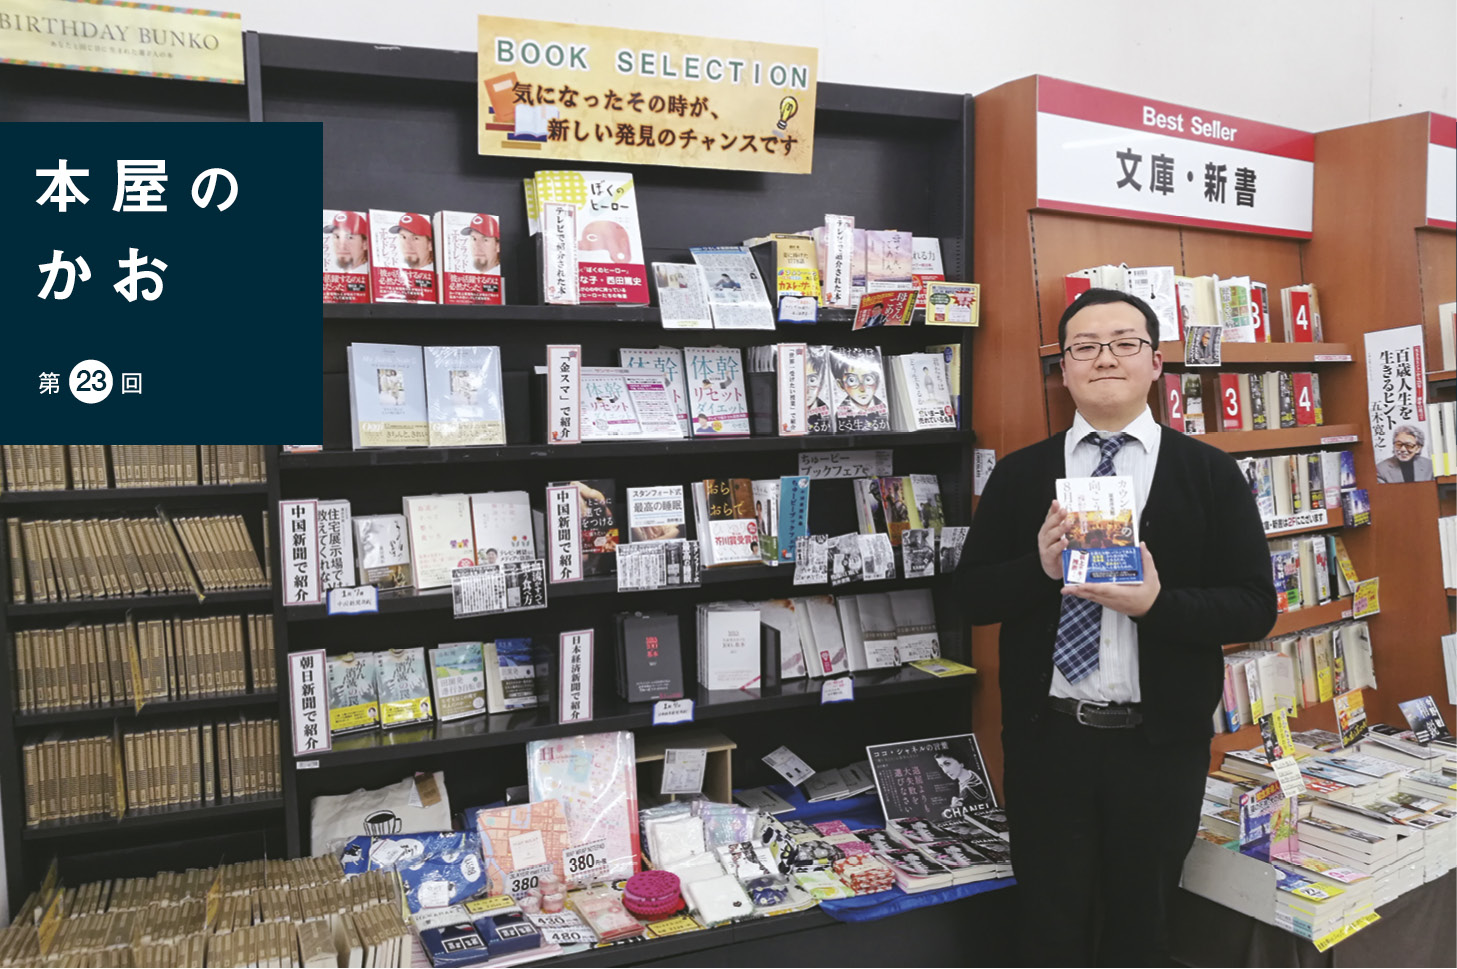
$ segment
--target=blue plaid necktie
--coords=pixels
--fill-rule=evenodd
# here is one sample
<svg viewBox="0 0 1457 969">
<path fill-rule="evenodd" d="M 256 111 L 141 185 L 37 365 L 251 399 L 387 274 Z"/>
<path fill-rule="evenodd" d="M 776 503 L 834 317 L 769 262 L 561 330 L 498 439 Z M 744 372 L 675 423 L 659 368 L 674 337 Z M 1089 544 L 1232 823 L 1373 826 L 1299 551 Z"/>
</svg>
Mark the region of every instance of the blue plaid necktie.
<svg viewBox="0 0 1457 969">
<path fill-rule="evenodd" d="M 1097 603 L 1074 596 L 1064 596 L 1053 657 L 1055 665 L 1069 683 L 1076 683 L 1098 669 L 1100 659 L 1099 644 L 1103 607 Z M 1114 457 L 1129 439 L 1130 435 L 1119 433 L 1101 441 L 1097 433 L 1090 433 L 1082 440 L 1100 446 L 1100 459 L 1093 473 L 1094 477 L 1114 475 Z"/>
</svg>

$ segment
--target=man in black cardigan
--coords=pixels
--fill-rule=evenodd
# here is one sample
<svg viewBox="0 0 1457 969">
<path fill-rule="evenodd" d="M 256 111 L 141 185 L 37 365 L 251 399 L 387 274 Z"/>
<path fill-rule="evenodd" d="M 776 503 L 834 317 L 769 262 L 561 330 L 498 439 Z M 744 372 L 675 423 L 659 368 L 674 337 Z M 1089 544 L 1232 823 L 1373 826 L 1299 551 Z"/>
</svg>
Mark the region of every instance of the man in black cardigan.
<svg viewBox="0 0 1457 969">
<path fill-rule="evenodd" d="M 1261 639 L 1278 614 L 1266 540 L 1254 499 L 1234 460 L 1222 451 L 1156 424 L 1147 405 L 1148 390 L 1161 374 L 1157 317 L 1141 299 L 1114 291 L 1092 288 L 1068 307 L 1059 324 L 1063 379 L 1079 410 L 1072 429 L 999 460 L 981 496 L 967 543 L 969 607 L 974 624 L 1000 623 L 1000 686 L 1003 715 L 1004 783 L 1022 917 L 1018 935 L 1028 965 L 1167 964 L 1166 908 L 1197 828 L 1214 715 L 1223 689 L 1222 645 Z M 1132 477 L 1144 575 L 1142 583 L 1063 585 L 1061 559 L 1067 546 L 1068 516 L 1053 496 L 1057 478 L 1111 474 Z"/>
</svg>

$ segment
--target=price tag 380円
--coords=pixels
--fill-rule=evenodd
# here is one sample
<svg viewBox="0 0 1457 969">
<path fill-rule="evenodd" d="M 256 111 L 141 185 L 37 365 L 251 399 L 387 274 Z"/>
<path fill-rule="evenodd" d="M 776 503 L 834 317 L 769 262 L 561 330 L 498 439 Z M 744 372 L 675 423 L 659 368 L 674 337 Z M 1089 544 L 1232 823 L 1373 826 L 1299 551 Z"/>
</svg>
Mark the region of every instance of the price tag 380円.
<svg viewBox="0 0 1457 969">
<path fill-rule="evenodd" d="M 584 885 L 605 879 L 610 869 L 608 862 L 605 837 L 563 850 L 563 865 L 565 876 L 571 885 Z"/>
</svg>

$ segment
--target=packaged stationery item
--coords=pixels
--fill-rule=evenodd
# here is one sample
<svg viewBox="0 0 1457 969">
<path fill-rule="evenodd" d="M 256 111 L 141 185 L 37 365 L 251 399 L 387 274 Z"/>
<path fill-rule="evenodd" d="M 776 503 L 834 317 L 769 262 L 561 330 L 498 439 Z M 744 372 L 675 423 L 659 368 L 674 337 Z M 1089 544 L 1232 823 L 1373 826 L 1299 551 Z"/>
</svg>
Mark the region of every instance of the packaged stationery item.
<svg viewBox="0 0 1457 969">
<path fill-rule="evenodd" d="M 465 813 L 465 823 L 479 836 L 489 889 L 492 894 L 508 894 L 508 879 L 511 873 L 546 864 L 551 875 L 561 878 L 563 852 L 581 842 L 573 840 L 562 803 L 555 799 L 544 799 L 530 803 L 488 808 L 470 808 Z"/>
<path fill-rule="evenodd" d="M 640 842 L 633 735 L 629 732 L 611 732 L 530 742 L 527 746 L 529 796 L 533 802 L 555 798 L 561 801 L 571 831 L 571 845 L 582 845 L 604 838 L 608 860 L 608 878 L 627 878 L 639 869 Z"/>
<path fill-rule="evenodd" d="M 701 921 L 708 925 L 729 921 L 753 914 L 754 904 L 736 878 L 730 874 L 703 880 L 688 885 L 685 890 L 686 897 Z"/>
<path fill-rule="evenodd" d="M 602 942 L 614 941 L 641 935 L 644 927 L 628 911 L 619 897 L 609 889 L 579 891 L 571 896 L 571 905 Z"/>
<path fill-rule="evenodd" d="M 355 837 L 346 845 L 341 860 L 346 875 L 359 874 L 367 870 L 384 869 L 396 871 L 400 877 L 406 903 L 412 912 L 455 905 L 480 892 L 485 886 L 478 836 L 472 832 L 436 832 Z"/>
<path fill-rule="evenodd" d="M 514 953 L 528 951 L 542 946 L 541 932 L 521 912 L 506 914 L 488 915 L 477 919 L 474 924 L 493 959 Z"/>
</svg>

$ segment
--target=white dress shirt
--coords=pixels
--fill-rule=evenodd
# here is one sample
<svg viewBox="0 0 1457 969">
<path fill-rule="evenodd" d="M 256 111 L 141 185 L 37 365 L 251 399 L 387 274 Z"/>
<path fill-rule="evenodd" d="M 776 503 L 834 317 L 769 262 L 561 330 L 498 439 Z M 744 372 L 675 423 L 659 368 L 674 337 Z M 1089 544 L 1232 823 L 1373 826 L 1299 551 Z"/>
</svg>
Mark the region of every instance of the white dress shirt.
<svg viewBox="0 0 1457 969">
<path fill-rule="evenodd" d="M 1104 607 L 1100 637 L 1099 667 L 1075 684 L 1070 683 L 1054 665 L 1050 694 L 1054 696 L 1120 703 L 1140 702 L 1137 626 L 1129 616 Z M 1161 438 L 1161 428 L 1147 408 L 1139 416 L 1120 431 L 1135 439 L 1126 442 L 1114 457 L 1114 474 L 1133 478 L 1136 521 L 1140 521 L 1155 470 Z M 1091 477 L 1097 466 L 1100 448 L 1083 440 L 1091 432 L 1106 440 L 1113 432 L 1096 431 L 1079 412 L 1065 438 L 1066 477 Z"/>
</svg>

